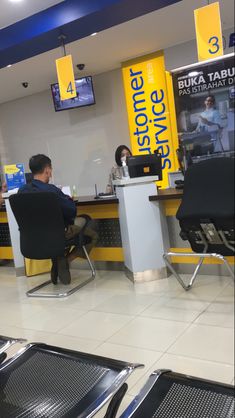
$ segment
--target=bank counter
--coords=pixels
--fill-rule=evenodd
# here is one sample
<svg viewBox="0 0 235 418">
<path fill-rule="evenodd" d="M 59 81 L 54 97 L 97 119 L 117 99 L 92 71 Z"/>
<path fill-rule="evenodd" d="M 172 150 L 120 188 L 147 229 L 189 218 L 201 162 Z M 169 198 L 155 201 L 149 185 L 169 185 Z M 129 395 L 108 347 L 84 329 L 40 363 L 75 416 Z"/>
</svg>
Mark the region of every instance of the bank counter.
<svg viewBox="0 0 235 418">
<path fill-rule="evenodd" d="M 79 197 L 77 204 L 77 215 L 86 214 L 90 215 L 100 236 L 96 247 L 91 251 L 91 258 L 95 261 L 98 268 L 113 268 L 113 269 L 122 267 L 124 262 L 124 257 L 119 220 L 119 202 L 117 198 L 110 198 L 96 199 L 92 196 Z M 187 252 L 191 250 L 187 241 L 182 241 L 179 235 L 180 230 L 178 221 L 175 216 L 182 198 L 183 191 L 174 189 L 159 189 L 158 194 L 149 196 L 149 200 L 153 206 L 153 210 L 160 208 L 162 216 L 166 219 L 168 233 L 169 247 L 164 249 L 165 251 L 180 252 Z M 0 259 L 14 260 L 6 210 L 4 206 L 0 210 Z M 43 261 L 25 260 L 25 270 L 27 277 L 49 271 L 51 263 L 47 260 Z M 198 263 L 198 257 L 193 256 L 189 258 L 182 257 L 175 257 L 172 261 L 179 265 L 179 272 L 191 272 L 194 264 Z M 216 260 L 206 259 L 203 273 L 216 273 L 221 266 L 216 266 L 212 269 L 205 271 L 209 267 L 206 264 L 221 264 Z M 24 274 L 23 270 L 16 267 L 16 275 L 19 276 Z M 233 257 L 227 257 L 228 261 L 232 264 L 234 263 Z M 160 233 L 156 229 L 156 234 Z"/>
</svg>

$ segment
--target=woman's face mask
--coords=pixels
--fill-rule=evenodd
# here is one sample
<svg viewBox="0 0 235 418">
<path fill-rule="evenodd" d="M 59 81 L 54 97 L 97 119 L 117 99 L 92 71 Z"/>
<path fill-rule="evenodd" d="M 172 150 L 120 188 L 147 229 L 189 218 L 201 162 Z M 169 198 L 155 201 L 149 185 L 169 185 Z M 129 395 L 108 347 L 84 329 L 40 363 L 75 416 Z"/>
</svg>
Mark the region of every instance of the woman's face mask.
<svg viewBox="0 0 235 418">
<path fill-rule="evenodd" d="M 121 162 L 126 162 L 126 156 L 127 155 L 121 157 Z"/>
</svg>

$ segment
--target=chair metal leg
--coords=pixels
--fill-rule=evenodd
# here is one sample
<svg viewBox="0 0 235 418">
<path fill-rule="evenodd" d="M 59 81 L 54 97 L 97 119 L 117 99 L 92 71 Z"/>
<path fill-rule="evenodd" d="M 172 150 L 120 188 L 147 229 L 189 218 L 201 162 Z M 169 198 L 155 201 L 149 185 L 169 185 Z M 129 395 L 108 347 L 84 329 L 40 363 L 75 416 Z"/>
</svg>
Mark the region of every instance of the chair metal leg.
<svg viewBox="0 0 235 418">
<path fill-rule="evenodd" d="M 88 254 L 85 246 L 82 246 L 84 252 L 88 262 L 90 268 L 92 273 L 92 274 L 93 279 L 96 275 L 96 273 L 93 265 Z"/>
<path fill-rule="evenodd" d="M 200 267 L 199 267 L 197 266 L 195 270 L 190 282 L 191 284 L 187 285 L 186 285 L 181 277 L 174 268 L 168 258 L 169 257 L 180 255 L 180 256 L 183 254 L 179 253 L 174 253 L 170 252 L 168 253 L 164 253 L 163 257 L 167 266 L 180 284 L 184 289 L 185 290 L 187 291 L 192 287 L 192 279 L 194 283 L 198 271 Z M 185 255 L 184 253 L 183 255 Z M 191 255 L 192 257 L 192 254 Z M 201 262 L 201 259 L 200 260 Z M 198 270 L 197 268 L 198 267 Z"/>
<path fill-rule="evenodd" d="M 213 254 L 213 256 L 219 259 L 223 262 L 232 278 L 235 279 L 234 274 L 234 272 L 227 260 L 224 256 L 217 254 Z"/>
<path fill-rule="evenodd" d="M 19 343 L 17 344 L 22 344 L 26 342 L 27 342 L 27 340 L 22 338 L 13 338 L 4 336 L 0 336 L 0 342 L 2 343 L 0 347 L 0 354 L 4 352 L 13 345 Z"/>
<path fill-rule="evenodd" d="M 128 387 L 127 383 L 124 383 L 121 387 L 116 393 L 113 397 L 110 403 L 104 418 L 115 418 L 117 415 L 118 410 L 123 399 L 127 391 Z"/>
<path fill-rule="evenodd" d="M 205 258 L 216 258 L 222 261 L 225 265 L 230 274 L 234 279 L 234 273 L 231 267 L 225 257 L 219 254 L 213 253 L 206 253 L 208 254 L 202 253 L 182 253 L 168 252 L 163 255 L 163 257 L 167 266 L 180 284 L 187 291 L 191 289 Z M 183 257 L 192 257 L 192 255 L 196 255 L 194 256 L 200 257 L 199 263 L 198 263 L 190 280 L 188 285 L 187 286 L 181 277 L 177 272 L 169 260 L 170 257 L 176 257 L 174 256 Z"/>
<path fill-rule="evenodd" d="M 87 279 L 73 288 L 69 290 L 56 293 L 52 292 L 44 293 L 37 292 L 38 290 L 51 284 L 51 280 L 45 282 L 37 286 L 26 293 L 27 297 L 31 297 L 58 298 L 62 298 L 67 297 L 71 295 L 87 284 L 95 279 L 96 273 L 93 265 L 86 250 L 85 246 L 82 246 L 83 250 L 87 260 L 89 266 L 91 271 L 91 276 Z"/>
</svg>

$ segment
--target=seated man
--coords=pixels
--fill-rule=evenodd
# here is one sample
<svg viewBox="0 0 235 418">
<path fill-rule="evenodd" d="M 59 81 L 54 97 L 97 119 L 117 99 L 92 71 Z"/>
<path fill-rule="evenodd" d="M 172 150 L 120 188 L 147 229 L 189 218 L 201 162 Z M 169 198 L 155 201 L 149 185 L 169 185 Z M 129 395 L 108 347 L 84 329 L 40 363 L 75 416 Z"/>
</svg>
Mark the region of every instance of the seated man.
<svg viewBox="0 0 235 418">
<path fill-rule="evenodd" d="M 80 232 L 85 223 L 83 218 L 78 218 L 78 225 L 73 224 L 76 217 L 76 206 L 72 199 L 66 195 L 57 187 L 54 185 L 48 183 L 52 175 L 52 166 L 50 158 L 42 154 L 37 154 L 39 155 L 32 156 L 29 161 L 29 167 L 33 175 L 33 179 L 31 184 L 26 184 L 19 189 L 18 193 L 46 192 L 50 192 L 54 193 L 58 196 L 60 205 L 63 213 L 65 228 L 65 236 L 67 239 L 71 239 L 77 236 Z M 51 271 L 51 280 L 55 285 L 57 282 L 57 277 L 59 276 L 60 281 L 65 284 L 70 283 L 71 279 L 69 268 L 69 263 L 78 256 L 84 258 L 85 256 L 82 250 L 75 247 L 66 257 L 60 257 L 56 260 L 53 260 L 53 263 Z M 97 241 L 98 236 L 96 232 L 90 228 L 87 227 L 84 234 L 90 238 L 90 243 L 85 246 L 88 253 L 89 253 Z"/>
</svg>

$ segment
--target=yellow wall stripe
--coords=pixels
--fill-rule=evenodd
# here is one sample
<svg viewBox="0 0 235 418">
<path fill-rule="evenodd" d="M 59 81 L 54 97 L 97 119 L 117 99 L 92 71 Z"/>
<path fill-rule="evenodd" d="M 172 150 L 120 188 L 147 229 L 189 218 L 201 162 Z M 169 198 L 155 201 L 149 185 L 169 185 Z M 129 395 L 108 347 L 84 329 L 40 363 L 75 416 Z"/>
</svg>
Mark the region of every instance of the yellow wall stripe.
<svg viewBox="0 0 235 418">
<path fill-rule="evenodd" d="M 179 199 L 171 199 L 173 200 L 168 200 L 164 201 L 164 205 L 165 215 L 168 216 L 175 216 L 181 203 L 181 200 Z"/>
<path fill-rule="evenodd" d="M 117 248 L 119 247 L 115 248 L 94 248 L 91 252 L 91 259 L 95 261 L 116 261 L 120 262 L 124 261 L 124 257 L 123 248 Z"/>
<path fill-rule="evenodd" d="M 6 212 L 0 212 L 0 223 L 8 223 L 8 220 Z"/>
<path fill-rule="evenodd" d="M 0 259 L 7 260 L 13 260 L 13 254 L 12 247 L 0 247 Z"/>
</svg>

